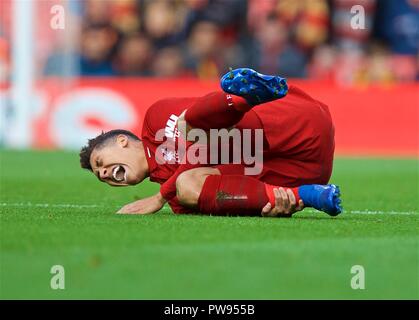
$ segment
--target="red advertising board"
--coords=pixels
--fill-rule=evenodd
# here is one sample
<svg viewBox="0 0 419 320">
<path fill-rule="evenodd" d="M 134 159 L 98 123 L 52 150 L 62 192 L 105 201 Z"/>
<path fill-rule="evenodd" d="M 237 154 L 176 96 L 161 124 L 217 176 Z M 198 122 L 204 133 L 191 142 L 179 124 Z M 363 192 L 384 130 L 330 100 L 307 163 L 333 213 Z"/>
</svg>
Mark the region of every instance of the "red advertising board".
<svg viewBox="0 0 419 320">
<path fill-rule="evenodd" d="M 114 128 L 123 128 L 139 133 L 145 112 L 149 106 L 160 98 L 203 95 L 214 90 L 219 90 L 218 82 L 207 82 L 194 79 L 178 79 L 174 80 L 125 78 L 101 78 L 99 79 L 80 79 L 70 85 L 63 86 L 62 82 L 55 79 L 48 79 L 38 84 L 34 101 L 32 125 L 32 146 L 38 148 L 71 148 L 76 149 L 83 145 L 86 139 L 99 133 Z M 370 155 L 411 156 L 418 157 L 418 132 L 419 86 L 415 84 L 399 84 L 386 87 L 344 88 L 331 84 L 300 80 L 290 80 L 289 82 L 298 86 L 317 99 L 329 105 L 336 128 L 336 154 L 341 155 Z"/>
</svg>

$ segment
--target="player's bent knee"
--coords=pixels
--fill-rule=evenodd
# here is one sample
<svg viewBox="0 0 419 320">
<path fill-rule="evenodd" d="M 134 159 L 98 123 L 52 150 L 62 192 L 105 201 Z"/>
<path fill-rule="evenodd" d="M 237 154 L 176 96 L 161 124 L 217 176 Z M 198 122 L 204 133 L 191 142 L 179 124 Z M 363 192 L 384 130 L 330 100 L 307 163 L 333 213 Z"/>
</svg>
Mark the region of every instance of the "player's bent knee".
<svg viewBox="0 0 419 320">
<path fill-rule="evenodd" d="M 205 180 L 208 175 L 219 175 L 220 173 L 218 169 L 205 167 L 197 168 L 185 171 L 179 175 L 176 181 L 177 198 L 180 204 L 188 207 L 195 208 L 198 206 L 198 202 Z"/>
<path fill-rule="evenodd" d="M 176 181 L 177 198 L 180 204 L 184 206 L 191 207 L 195 207 L 197 206 L 200 193 L 199 185 L 196 180 L 196 175 L 189 171 L 193 170 L 189 170 L 180 174 Z"/>
</svg>

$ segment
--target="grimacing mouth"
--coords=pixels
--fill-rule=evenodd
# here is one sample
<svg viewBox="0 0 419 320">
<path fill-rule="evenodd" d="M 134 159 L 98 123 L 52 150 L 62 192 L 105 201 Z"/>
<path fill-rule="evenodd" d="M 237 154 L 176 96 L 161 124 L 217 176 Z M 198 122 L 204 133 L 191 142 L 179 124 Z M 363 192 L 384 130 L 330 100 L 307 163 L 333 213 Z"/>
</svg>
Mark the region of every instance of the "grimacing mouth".
<svg viewBox="0 0 419 320">
<path fill-rule="evenodd" d="M 112 177 L 115 182 L 126 182 L 127 176 L 127 172 L 125 168 L 121 165 L 117 165 L 113 168 L 112 173 Z"/>
</svg>

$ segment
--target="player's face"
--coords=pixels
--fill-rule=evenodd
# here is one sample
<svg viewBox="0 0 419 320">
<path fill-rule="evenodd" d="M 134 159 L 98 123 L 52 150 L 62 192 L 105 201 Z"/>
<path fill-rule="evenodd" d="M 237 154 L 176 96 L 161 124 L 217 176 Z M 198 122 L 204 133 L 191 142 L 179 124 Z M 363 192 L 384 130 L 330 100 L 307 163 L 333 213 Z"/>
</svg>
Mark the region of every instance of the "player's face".
<svg viewBox="0 0 419 320">
<path fill-rule="evenodd" d="M 146 168 L 143 167 L 141 159 L 142 157 L 141 153 L 143 153 L 142 149 L 135 145 L 136 143 L 141 144 L 141 143 L 130 140 L 124 135 L 118 135 L 116 142 L 112 142 L 105 146 L 96 150 L 94 149 L 90 158 L 90 163 L 92 167 L 93 173 L 97 176 L 99 180 L 113 186 L 126 186 L 138 184 L 146 177 Z"/>
</svg>

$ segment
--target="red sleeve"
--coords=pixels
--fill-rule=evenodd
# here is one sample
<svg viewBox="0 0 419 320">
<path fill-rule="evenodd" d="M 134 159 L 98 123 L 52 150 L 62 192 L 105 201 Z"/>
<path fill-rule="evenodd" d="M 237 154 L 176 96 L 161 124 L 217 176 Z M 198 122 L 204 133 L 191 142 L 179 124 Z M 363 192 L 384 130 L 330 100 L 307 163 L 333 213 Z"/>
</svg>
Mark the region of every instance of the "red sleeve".
<svg viewBox="0 0 419 320">
<path fill-rule="evenodd" d="M 194 103 L 197 98 L 165 98 L 167 99 L 162 99 L 156 102 L 149 107 L 145 115 L 143 125 L 142 134 L 154 139 L 156 132 L 160 129 L 164 129 L 168 120 L 169 120 L 172 115 L 178 116 L 186 109 L 192 104 Z"/>
<path fill-rule="evenodd" d="M 160 155 L 159 146 L 169 138 L 173 139 L 177 138 L 175 132 L 172 132 L 173 136 L 171 137 L 165 136 L 163 140 L 156 140 L 156 133 L 161 129 L 165 129 L 169 123 L 174 123 L 180 114 L 196 100 L 196 98 L 167 98 L 155 102 L 147 111 L 144 119 L 141 138 L 142 138 L 145 149 L 146 157 L 149 167 L 150 181 L 161 183 L 164 181 L 168 180 L 176 171 L 179 165 L 177 163 L 171 164 L 163 164 L 157 163 L 156 158 Z"/>
</svg>

